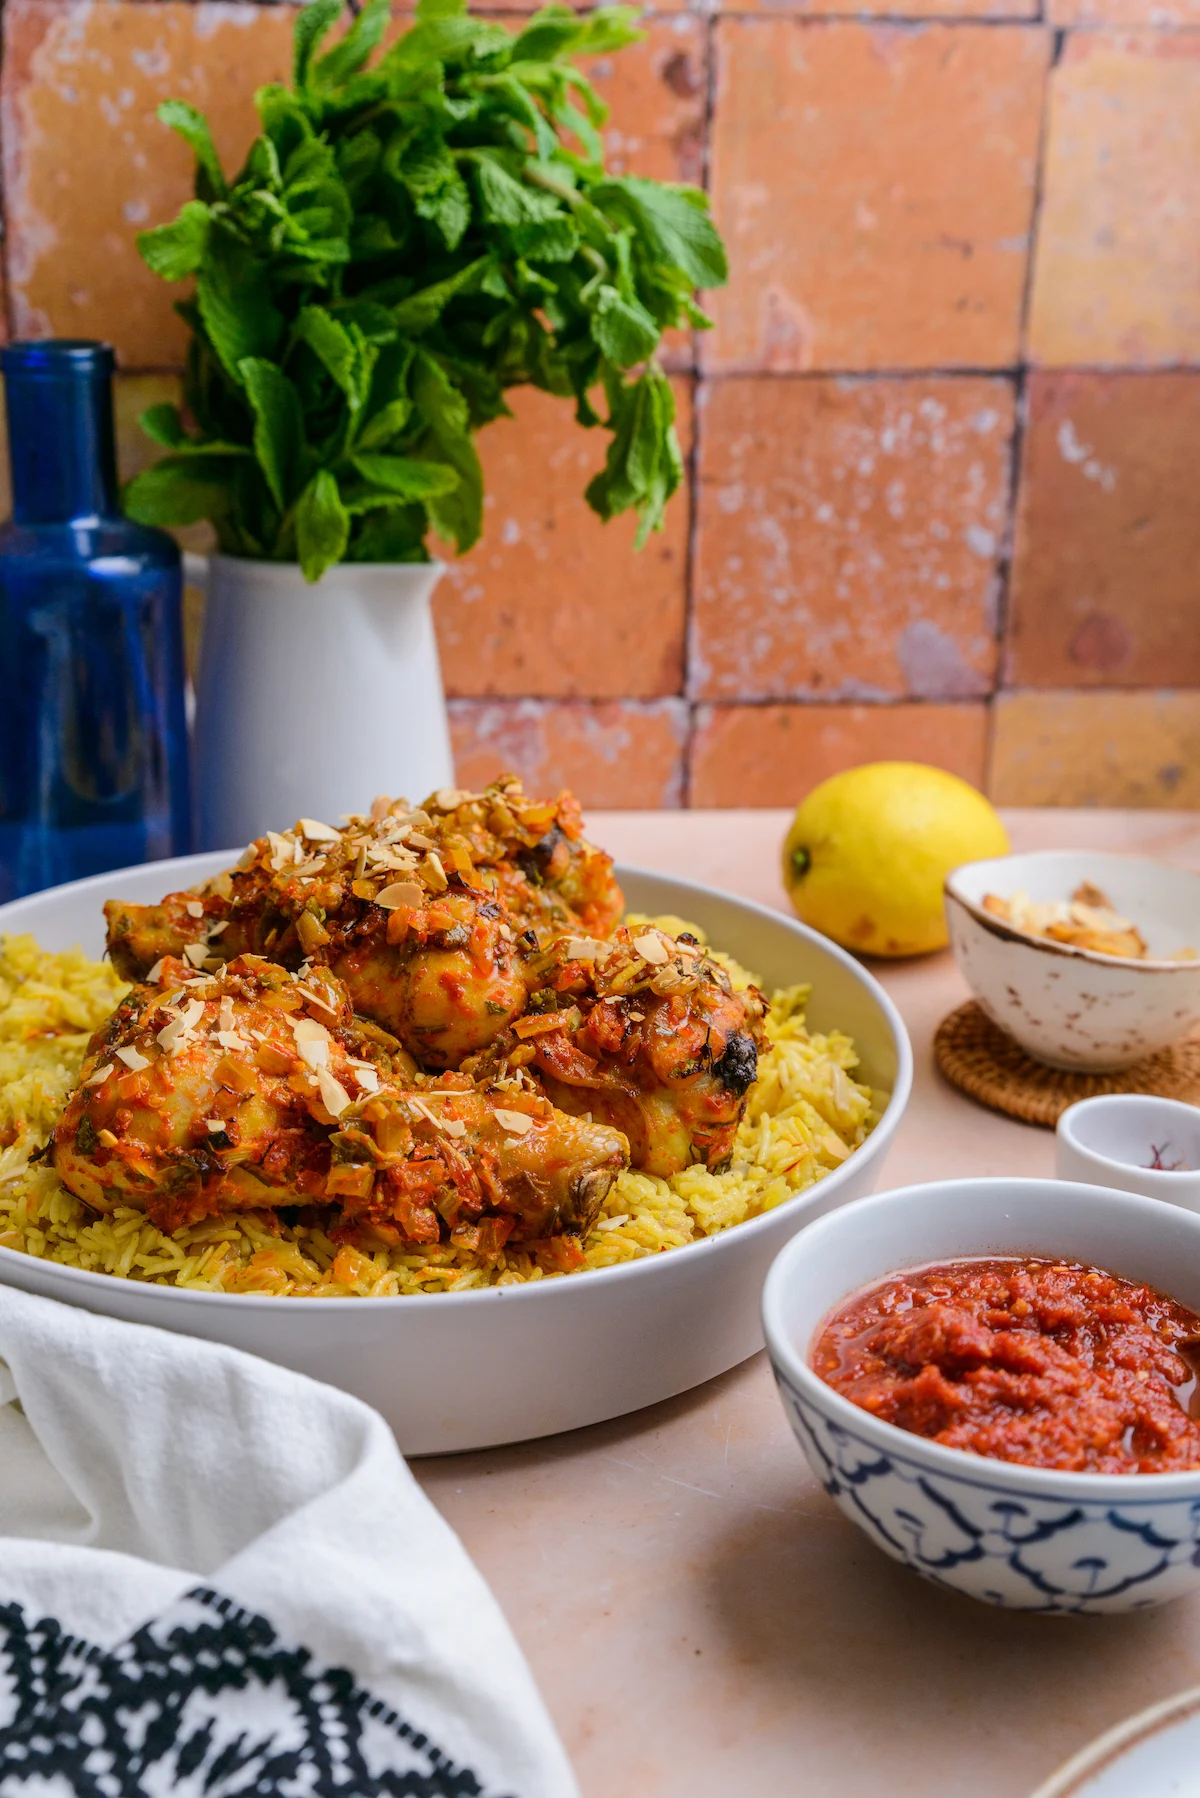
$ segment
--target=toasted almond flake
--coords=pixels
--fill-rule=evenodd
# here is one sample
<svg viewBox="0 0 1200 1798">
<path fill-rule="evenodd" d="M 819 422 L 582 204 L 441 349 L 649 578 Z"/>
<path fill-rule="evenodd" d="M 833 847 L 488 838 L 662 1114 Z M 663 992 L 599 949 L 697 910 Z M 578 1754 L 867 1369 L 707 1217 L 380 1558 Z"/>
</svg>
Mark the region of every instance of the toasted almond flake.
<svg viewBox="0 0 1200 1798">
<path fill-rule="evenodd" d="M 250 1042 L 234 1029 L 224 1029 L 217 1032 L 216 1039 L 222 1048 L 228 1051 L 239 1050 L 246 1052 L 250 1051 Z"/>
<path fill-rule="evenodd" d="M 146 984 L 157 984 L 161 977 L 167 957 L 161 957 L 149 970 L 145 978 Z"/>
<path fill-rule="evenodd" d="M 515 1020 L 512 1027 L 517 1036 L 523 1040 L 549 1033 L 565 1028 L 570 1015 L 569 1011 L 562 1010 L 550 1013 L 527 1014 Z"/>
<path fill-rule="evenodd" d="M 424 851 L 432 851 L 435 847 L 434 841 L 419 831 L 414 829 L 409 832 L 407 840 L 412 847 Z"/>
<path fill-rule="evenodd" d="M 535 1120 L 528 1114 L 498 1107 L 494 1113 L 496 1121 L 506 1130 L 515 1135 L 525 1135 L 533 1126 Z"/>
<path fill-rule="evenodd" d="M 607 1232 L 619 1228 L 630 1221 L 630 1214 L 620 1214 L 615 1216 L 600 1218 L 595 1225 L 596 1231 Z"/>
<path fill-rule="evenodd" d="M 439 856 L 431 850 L 427 855 L 422 865 L 422 875 L 426 883 L 436 892 L 445 891 L 449 883 Z"/>
<path fill-rule="evenodd" d="M 102 1128 L 96 1132 L 98 1142 L 104 1146 L 111 1149 L 119 1147 L 119 1139 L 109 1128 Z"/>
<path fill-rule="evenodd" d="M 452 788 L 441 788 L 432 795 L 432 802 L 437 809 L 443 812 L 448 812 L 456 809 L 461 805 L 470 801 L 475 796 L 469 791 Z"/>
<path fill-rule="evenodd" d="M 365 845 L 360 847 L 353 872 L 352 878 L 354 882 L 361 880 L 365 872 L 367 861 L 367 851 Z"/>
<path fill-rule="evenodd" d="M 226 919 L 215 923 L 210 926 L 207 931 L 207 936 L 210 942 L 216 938 L 228 928 L 229 920 Z"/>
<path fill-rule="evenodd" d="M 281 834 L 268 831 L 267 836 L 271 851 L 270 864 L 272 872 L 279 872 L 293 861 L 293 847 L 299 847 L 298 843 L 294 845 L 291 839 Z"/>
<path fill-rule="evenodd" d="M 643 1012 L 631 1009 L 627 1015 L 630 1021 L 635 1022 L 639 1022 L 644 1021 L 645 1015 Z"/>
<path fill-rule="evenodd" d="M 315 842 L 330 842 L 341 841 L 341 832 L 335 828 L 316 820 L 302 818 L 298 821 L 300 829 L 307 840 Z"/>
<path fill-rule="evenodd" d="M 234 1028 L 235 1018 L 233 999 L 229 994 L 223 994 L 220 1000 L 218 1010 L 218 1027 L 222 1030 L 230 1030 Z"/>
<path fill-rule="evenodd" d="M 426 894 L 424 889 L 415 881 L 402 881 L 389 884 L 376 894 L 374 903 L 386 910 L 394 910 L 404 906 L 414 910 L 420 909 L 426 904 Z"/>
<path fill-rule="evenodd" d="M 387 795 L 377 795 L 373 801 L 370 810 L 370 817 L 373 822 L 379 822 L 386 817 L 392 805 L 392 799 Z"/>
<path fill-rule="evenodd" d="M 222 1133 L 225 1129 L 225 1119 L 219 1118 L 205 1119 L 205 1127 L 208 1132 L 212 1134 Z"/>
<path fill-rule="evenodd" d="M 513 934 L 511 929 L 507 923 L 501 921 L 497 926 L 497 930 L 502 939 L 508 942 L 513 941 Z"/>
<path fill-rule="evenodd" d="M 330 1017 L 336 1021 L 339 1011 L 337 1003 L 318 987 L 305 985 L 302 991 L 302 997 L 305 1002 L 323 1011 Z"/>
<path fill-rule="evenodd" d="M 99 1087 L 108 1079 L 114 1070 L 112 1063 L 107 1063 L 97 1070 L 82 1083 L 84 1087 Z"/>
<path fill-rule="evenodd" d="M 323 1065 L 316 1068 L 318 1085 L 322 1102 L 327 1110 L 336 1118 L 352 1104 L 351 1097 Z"/>
<path fill-rule="evenodd" d="M 366 1093 L 376 1093 L 379 1089 L 380 1083 L 377 1070 L 369 1064 L 359 1064 L 355 1063 L 354 1068 L 356 1081 L 360 1088 Z"/>
<path fill-rule="evenodd" d="M 645 961 L 657 966 L 664 966 L 670 959 L 670 952 L 661 938 L 648 932 L 633 939 L 633 946 Z"/>
<path fill-rule="evenodd" d="M 183 956 L 193 968 L 201 969 L 208 955 L 207 943 L 188 943 L 183 946 Z"/>
<path fill-rule="evenodd" d="M 438 1127 L 442 1133 L 454 1139 L 465 1138 L 467 1131 L 467 1127 L 464 1121 L 448 1118 L 435 1119 Z"/>
<path fill-rule="evenodd" d="M 170 1054 L 175 1054 L 203 1016 L 205 1006 L 199 999 L 190 1000 L 182 1012 L 174 1015 L 169 1023 L 157 1033 L 157 1040 L 162 1048 Z"/>
<path fill-rule="evenodd" d="M 610 946 L 593 939 L 583 938 L 564 939 L 563 946 L 564 950 L 569 959 L 584 961 L 596 961 L 605 954 Z"/>
<path fill-rule="evenodd" d="M 119 1048 L 114 1052 L 126 1065 L 133 1072 L 140 1071 L 150 1065 L 149 1059 L 143 1055 L 133 1046 L 124 1046 Z"/>
<path fill-rule="evenodd" d="M 288 1020 L 294 1032 L 297 1051 L 302 1059 L 311 1069 L 318 1070 L 327 1067 L 330 1057 L 331 1039 L 327 1028 L 314 1019 L 303 1017 L 295 1017 Z"/>
<path fill-rule="evenodd" d="M 239 871 L 247 871 L 255 865 L 258 859 L 259 853 L 258 842 L 252 842 L 243 852 L 236 865 Z"/>
<path fill-rule="evenodd" d="M 186 902 L 185 909 L 188 915 L 195 919 L 203 918 L 204 913 L 203 905 L 200 901 L 194 900 L 190 900 Z"/>
</svg>

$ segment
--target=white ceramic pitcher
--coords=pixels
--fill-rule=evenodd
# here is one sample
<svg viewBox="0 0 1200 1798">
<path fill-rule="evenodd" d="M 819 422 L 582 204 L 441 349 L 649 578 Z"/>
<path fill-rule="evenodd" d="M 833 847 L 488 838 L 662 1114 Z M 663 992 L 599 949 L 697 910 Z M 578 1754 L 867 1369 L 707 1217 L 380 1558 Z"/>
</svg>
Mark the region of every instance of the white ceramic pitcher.
<svg viewBox="0 0 1200 1798">
<path fill-rule="evenodd" d="M 188 579 L 205 589 L 206 603 L 197 684 L 193 763 L 197 849 L 238 847 L 268 829 L 285 830 L 301 815 L 337 825 L 343 813 L 366 810 L 379 792 L 419 800 L 435 788 L 453 784 L 452 751 L 429 601 L 443 564 L 340 564 L 309 585 L 295 564 L 216 556 L 186 558 Z"/>
</svg>

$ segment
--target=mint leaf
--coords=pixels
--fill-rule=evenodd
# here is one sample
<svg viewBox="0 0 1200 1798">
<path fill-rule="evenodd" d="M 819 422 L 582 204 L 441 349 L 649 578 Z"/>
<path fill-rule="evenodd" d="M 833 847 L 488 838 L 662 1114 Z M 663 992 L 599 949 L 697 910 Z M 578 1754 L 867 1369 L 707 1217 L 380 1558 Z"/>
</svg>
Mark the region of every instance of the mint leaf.
<svg viewBox="0 0 1200 1798">
<path fill-rule="evenodd" d="M 342 13 L 342 0 L 311 0 L 298 12 L 294 30 L 293 84 L 298 91 L 307 88 L 312 59 L 318 46 Z"/>
<path fill-rule="evenodd" d="M 437 322 L 445 308 L 452 299 L 478 285 L 484 271 L 489 267 L 490 258 L 484 257 L 473 262 L 453 275 L 424 289 L 398 304 L 393 310 L 393 322 L 398 330 L 416 335 L 426 331 Z"/>
<path fill-rule="evenodd" d="M 139 425 L 150 439 L 168 449 L 174 449 L 186 441 L 186 435 L 177 405 L 164 401 L 151 407 L 139 415 Z"/>
<path fill-rule="evenodd" d="M 254 452 L 272 496 L 281 512 L 286 511 L 303 480 L 306 451 L 304 419 L 295 387 L 273 362 L 260 358 L 245 358 L 239 365 L 239 373 L 255 417 Z"/>
<path fill-rule="evenodd" d="M 160 103 L 156 115 L 161 122 L 177 132 L 191 148 L 197 160 L 197 191 L 201 199 L 217 199 L 226 197 L 227 186 L 206 120 L 200 112 L 185 101 L 174 99 Z"/>
<path fill-rule="evenodd" d="M 406 457 L 359 453 L 350 458 L 351 464 L 364 479 L 386 495 L 397 495 L 406 500 L 417 501 L 436 497 L 453 492 L 461 482 L 453 468 L 437 462 L 428 462 Z"/>
<path fill-rule="evenodd" d="M 298 557 L 305 579 L 314 583 L 329 568 L 343 559 L 350 534 L 350 519 L 341 500 L 336 480 L 331 472 L 323 469 L 316 474 L 305 489 L 296 507 L 295 524 Z"/>
<path fill-rule="evenodd" d="M 125 487 L 122 496 L 124 512 L 136 522 L 157 527 L 183 526 L 218 517 L 229 508 L 229 477 L 218 464 L 168 457 L 134 477 Z"/>
<path fill-rule="evenodd" d="M 139 233 L 136 240 L 140 255 L 151 271 L 168 280 L 180 280 L 196 272 L 202 264 L 208 242 L 210 209 L 203 201 L 194 200 L 185 203 L 175 221 Z"/>
<path fill-rule="evenodd" d="M 660 330 L 654 319 L 638 301 L 624 299 L 612 285 L 602 284 L 597 291 L 595 308 L 591 320 L 591 334 L 598 346 L 609 359 L 619 367 L 626 368 L 643 361 L 653 354 L 659 342 Z"/>
<path fill-rule="evenodd" d="M 197 277 L 196 297 L 201 319 L 211 345 L 230 379 L 240 385 L 240 364 L 246 357 L 272 357 L 282 336 L 283 318 L 272 301 L 266 269 L 254 258 L 247 246 L 225 229 L 211 231 L 207 257 Z"/>
<path fill-rule="evenodd" d="M 340 42 L 317 62 L 312 71 L 314 84 L 327 89 L 336 89 L 362 68 L 381 41 L 390 20 L 390 0 L 368 0 Z"/>
<path fill-rule="evenodd" d="M 631 176 L 602 182 L 591 190 L 591 199 L 640 231 L 658 260 L 678 266 L 696 287 L 712 287 L 724 284 L 729 272 L 723 244 L 707 213 L 708 199 L 700 190 L 679 185 L 662 184 Z"/>
<path fill-rule="evenodd" d="M 411 416 L 412 410 L 411 402 L 405 397 L 391 401 L 381 407 L 359 432 L 357 442 L 360 449 L 365 450 L 379 449 L 385 446 L 404 429 Z"/>
</svg>

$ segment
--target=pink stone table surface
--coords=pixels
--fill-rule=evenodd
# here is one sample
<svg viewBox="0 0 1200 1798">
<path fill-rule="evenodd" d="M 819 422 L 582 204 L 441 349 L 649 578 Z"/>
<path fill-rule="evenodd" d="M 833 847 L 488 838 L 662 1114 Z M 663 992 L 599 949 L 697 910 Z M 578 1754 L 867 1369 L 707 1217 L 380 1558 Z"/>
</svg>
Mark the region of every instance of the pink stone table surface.
<svg viewBox="0 0 1200 1798">
<path fill-rule="evenodd" d="M 965 1798 L 1023 1798 L 1066 1757 L 1122 1717 L 1200 1680 L 1200 1601 L 1117 1619 L 1046 1619 L 999 1613 L 938 1591 L 878 1553 L 822 1492 L 791 1437 L 763 1354 L 688 1395 L 614 1422 L 529 1445 L 418 1463 L 415 1472 L 491 1583 L 529 1659 L 588 1798 Z M 948 953 L 902 965 L 874 965 L 908 1023 L 917 1062 L 913 1099 L 883 1175 L 884 1186 L 975 1173 L 1051 1174 L 1053 1135 L 986 1112 L 944 1085 L 932 1064 L 931 1037 L 938 1020 L 967 995 Z M 771 811 L 595 815 L 589 833 L 624 862 L 688 876 L 784 909 L 776 859 L 787 816 Z M 1084 846 L 1147 853 L 1200 867 L 1200 818 L 1183 813 L 1062 811 L 1010 813 L 1013 848 Z"/>
</svg>

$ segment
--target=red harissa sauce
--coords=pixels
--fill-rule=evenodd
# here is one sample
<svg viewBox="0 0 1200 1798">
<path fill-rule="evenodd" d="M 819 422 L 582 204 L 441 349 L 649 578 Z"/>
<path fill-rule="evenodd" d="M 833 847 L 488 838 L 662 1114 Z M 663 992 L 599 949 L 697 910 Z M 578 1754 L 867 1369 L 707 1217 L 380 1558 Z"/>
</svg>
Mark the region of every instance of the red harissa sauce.
<svg viewBox="0 0 1200 1798">
<path fill-rule="evenodd" d="M 846 1302 L 822 1325 L 814 1341 L 811 1364 L 821 1378 L 857 1406 L 907 1431 L 974 1454 L 1038 1467 L 1111 1474 L 1158 1473 L 1200 1468 L 1200 1425 L 1189 1413 L 1197 1385 L 1194 1370 L 1178 1352 L 1182 1344 L 1200 1347 L 1200 1316 L 1150 1288 L 1090 1267 L 1021 1258 L 967 1260 L 897 1273 Z"/>
</svg>

